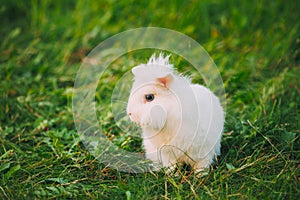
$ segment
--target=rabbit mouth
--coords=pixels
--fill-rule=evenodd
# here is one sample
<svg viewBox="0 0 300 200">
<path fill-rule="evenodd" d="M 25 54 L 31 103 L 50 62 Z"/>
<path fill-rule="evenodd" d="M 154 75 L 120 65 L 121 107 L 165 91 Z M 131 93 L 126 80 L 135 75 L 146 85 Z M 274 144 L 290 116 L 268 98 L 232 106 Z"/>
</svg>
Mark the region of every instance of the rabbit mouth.
<svg viewBox="0 0 300 200">
<path fill-rule="evenodd" d="M 141 125 L 140 121 L 134 114 L 130 113 L 128 113 L 128 115 L 131 121 L 139 125 Z"/>
</svg>

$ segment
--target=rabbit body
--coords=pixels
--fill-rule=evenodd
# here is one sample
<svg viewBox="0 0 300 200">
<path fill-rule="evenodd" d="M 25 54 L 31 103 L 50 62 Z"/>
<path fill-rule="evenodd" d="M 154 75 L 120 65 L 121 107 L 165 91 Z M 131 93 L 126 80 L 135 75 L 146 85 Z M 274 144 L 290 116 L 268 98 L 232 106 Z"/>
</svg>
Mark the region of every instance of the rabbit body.
<svg viewBox="0 0 300 200">
<path fill-rule="evenodd" d="M 185 163 L 191 165 L 194 170 L 201 170 L 208 167 L 212 163 L 215 156 L 220 154 L 220 143 L 224 121 L 224 113 L 218 98 L 206 87 L 196 84 L 192 84 L 188 78 L 178 75 L 173 69 L 173 65 L 169 64 L 169 56 L 165 57 L 161 54 L 156 58 L 154 54 L 147 64 L 140 65 L 132 69 L 134 76 L 134 80 L 127 106 L 127 112 L 131 120 L 139 124 L 142 129 L 143 144 L 146 154 L 146 158 L 165 167 L 172 167 L 179 163 Z"/>
</svg>

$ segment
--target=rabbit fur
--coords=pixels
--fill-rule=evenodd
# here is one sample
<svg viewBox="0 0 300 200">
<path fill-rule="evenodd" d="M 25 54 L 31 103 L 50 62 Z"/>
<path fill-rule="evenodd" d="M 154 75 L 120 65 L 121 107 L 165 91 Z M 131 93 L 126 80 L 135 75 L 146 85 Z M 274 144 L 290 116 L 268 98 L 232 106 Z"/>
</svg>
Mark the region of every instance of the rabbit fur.
<svg viewBox="0 0 300 200">
<path fill-rule="evenodd" d="M 189 78 L 180 75 L 174 70 L 173 65 L 169 63 L 169 59 L 170 55 L 165 57 L 162 53 L 158 56 L 152 55 L 147 64 L 142 64 L 137 66 L 132 69 L 134 80 L 131 90 L 127 106 L 127 113 L 132 121 L 138 123 L 142 129 L 143 144 L 146 158 L 151 160 L 159 166 L 173 168 L 178 164 L 185 163 L 189 165 L 196 171 L 200 171 L 210 166 L 216 156 L 220 154 L 220 142 L 223 129 L 224 119 L 224 113 L 219 100 L 209 89 L 198 84 L 192 84 Z"/>
</svg>

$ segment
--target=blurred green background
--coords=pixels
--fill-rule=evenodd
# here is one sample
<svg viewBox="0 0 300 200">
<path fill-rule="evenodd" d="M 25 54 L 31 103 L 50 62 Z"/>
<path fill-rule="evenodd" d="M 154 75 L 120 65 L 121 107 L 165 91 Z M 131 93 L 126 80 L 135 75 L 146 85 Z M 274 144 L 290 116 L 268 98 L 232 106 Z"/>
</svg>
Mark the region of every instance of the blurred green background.
<svg viewBox="0 0 300 200">
<path fill-rule="evenodd" d="M 299 139 L 300 119 L 299 115 L 300 89 L 299 75 L 300 49 L 299 27 L 300 23 L 300 2 L 291 0 L 241 1 L 236 0 L 220 1 L 194 1 L 136 1 L 132 0 L 124 1 L 83 1 L 59 0 L 31 1 L 4 0 L 0 4 L 0 156 L 0 198 L 5 199 L 61 198 L 124 199 L 299 199 Z M 79 140 L 73 121 L 71 105 L 73 84 L 82 60 L 96 45 L 115 34 L 133 28 L 150 26 L 169 28 L 185 34 L 194 39 L 202 45 L 214 60 L 223 78 L 227 99 L 227 111 L 225 128 L 222 143 L 222 153 L 215 167 L 205 176 L 198 178 L 184 169 L 179 177 L 169 177 L 161 173 L 130 174 L 119 172 L 106 166 L 90 155 Z M 96 100 L 100 102 L 98 117 L 108 137 L 120 147 L 130 151 L 142 152 L 140 139 L 120 130 L 114 122 L 109 103 L 104 97 L 122 74 L 116 67 L 124 65 L 130 67 L 143 59 L 129 56 L 112 64 L 112 68 L 103 79 L 108 85 L 99 88 Z M 183 73 L 187 63 L 174 60 Z"/>
</svg>

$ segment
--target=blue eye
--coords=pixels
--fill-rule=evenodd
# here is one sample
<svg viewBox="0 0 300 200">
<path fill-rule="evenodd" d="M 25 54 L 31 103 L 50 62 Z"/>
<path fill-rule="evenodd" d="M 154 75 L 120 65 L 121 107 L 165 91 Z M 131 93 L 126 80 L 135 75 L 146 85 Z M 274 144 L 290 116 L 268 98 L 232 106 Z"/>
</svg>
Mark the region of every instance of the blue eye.
<svg viewBox="0 0 300 200">
<path fill-rule="evenodd" d="M 150 102 L 154 100 L 154 94 L 146 94 L 145 96 L 145 100 L 148 102 Z"/>
</svg>

